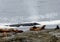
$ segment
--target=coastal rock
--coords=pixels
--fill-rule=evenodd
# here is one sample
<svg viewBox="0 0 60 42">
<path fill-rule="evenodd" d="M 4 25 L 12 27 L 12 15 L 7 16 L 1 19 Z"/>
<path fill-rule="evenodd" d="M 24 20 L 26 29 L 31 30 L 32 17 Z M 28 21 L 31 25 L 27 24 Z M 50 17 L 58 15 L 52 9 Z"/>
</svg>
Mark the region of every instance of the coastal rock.
<svg viewBox="0 0 60 42">
<path fill-rule="evenodd" d="M 52 35 L 48 33 L 43 32 L 45 33 L 43 33 L 39 31 L 27 31 L 29 32 L 18 33 L 14 35 L 7 37 L 2 37 L 4 38 L 0 39 L 0 42 L 57 42 L 58 38 L 57 37 Z"/>
</svg>

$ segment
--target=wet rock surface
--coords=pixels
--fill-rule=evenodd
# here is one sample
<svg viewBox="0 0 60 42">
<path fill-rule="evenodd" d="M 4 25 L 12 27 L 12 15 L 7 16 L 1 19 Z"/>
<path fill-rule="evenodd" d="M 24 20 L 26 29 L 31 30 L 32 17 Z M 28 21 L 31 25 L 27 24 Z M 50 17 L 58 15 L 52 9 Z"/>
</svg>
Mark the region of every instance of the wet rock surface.
<svg viewBox="0 0 60 42">
<path fill-rule="evenodd" d="M 3 37 L 1 33 L 0 38 L 0 42 L 60 42 L 60 30 L 43 30 L 41 31 L 25 31 L 27 32 L 13 34 L 14 33 L 9 33 L 7 34 L 11 36 L 9 36 Z"/>
</svg>

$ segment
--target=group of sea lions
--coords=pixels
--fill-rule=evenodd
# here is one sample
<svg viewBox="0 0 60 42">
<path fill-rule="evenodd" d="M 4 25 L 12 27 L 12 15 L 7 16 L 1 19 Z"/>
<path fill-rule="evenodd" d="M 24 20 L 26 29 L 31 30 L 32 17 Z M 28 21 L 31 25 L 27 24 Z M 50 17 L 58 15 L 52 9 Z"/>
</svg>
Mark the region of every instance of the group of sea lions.
<svg viewBox="0 0 60 42">
<path fill-rule="evenodd" d="M 44 30 L 46 26 L 47 25 L 43 25 L 45 26 L 39 27 L 34 26 L 30 28 L 30 31 L 37 31 Z M 57 27 L 54 29 L 56 30 L 60 28 L 57 24 Z"/>
<path fill-rule="evenodd" d="M 11 29 L 6 30 L 8 29 L 0 29 L 0 33 L 3 33 L 4 36 L 8 35 L 6 34 L 10 32 L 21 33 L 23 32 L 23 30 L 19 30 L 15 29 L 17 30 Z M 38 27 L 34 26 L 30 28 L 30 31 L 40 31 L 45 29 L 46 25 L 45 25 L 41 27 Z M 59 29 L 59 26 L 57 24 L 57 28 L 56 26 L 55 30 Z"/>
</svg>

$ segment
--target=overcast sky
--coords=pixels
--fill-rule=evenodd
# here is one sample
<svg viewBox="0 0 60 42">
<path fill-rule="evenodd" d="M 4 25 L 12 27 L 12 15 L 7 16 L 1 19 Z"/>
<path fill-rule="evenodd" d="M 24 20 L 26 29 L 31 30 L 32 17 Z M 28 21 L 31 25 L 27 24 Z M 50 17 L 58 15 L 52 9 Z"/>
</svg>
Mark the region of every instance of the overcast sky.
<svg viewBox="0 0 60 42">
<path fill-rule="evenodd" d="M 36 21 L 45 21 L 56 20 L 60 20 L 60 0 L 0 0 L 0 23 L 4 23 L 9 22 L 13 23 L 14 22 L 15 23 L 22 22 L 26 22 L 29 21 L 27 22 Z"/>
</svg>

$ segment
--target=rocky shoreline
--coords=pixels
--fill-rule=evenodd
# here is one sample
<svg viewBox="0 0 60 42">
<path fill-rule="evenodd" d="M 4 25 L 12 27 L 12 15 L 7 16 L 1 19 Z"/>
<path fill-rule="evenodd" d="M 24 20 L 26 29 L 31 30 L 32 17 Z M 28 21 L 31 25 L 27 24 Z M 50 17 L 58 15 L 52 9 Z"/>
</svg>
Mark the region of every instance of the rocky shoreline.
<svg viewBox="0 0 60 42">
<path fill-rule="evenodd" d="M 26 31 L 22 33 L 18 33 L 12 34 L 14 33 L 8 33 L 8 36 L 6 37 L 2 37 L 2 35 L 0 35 L 0 42 L 60 42 L 60 30 L 43 30 L 41 31 Z"/>
</svg>

